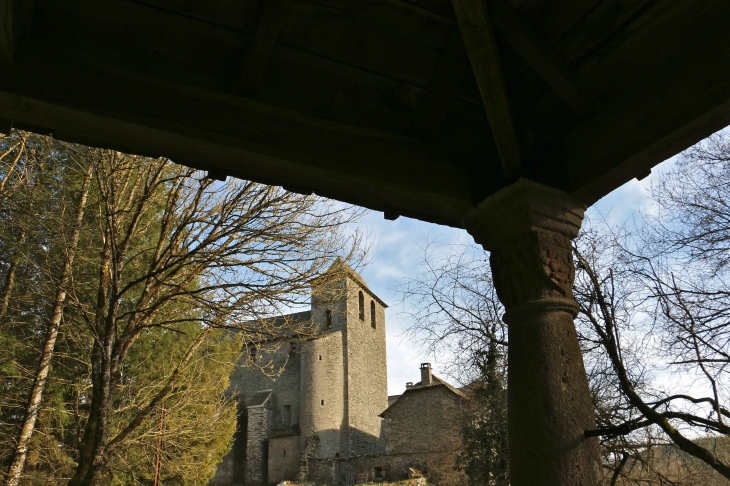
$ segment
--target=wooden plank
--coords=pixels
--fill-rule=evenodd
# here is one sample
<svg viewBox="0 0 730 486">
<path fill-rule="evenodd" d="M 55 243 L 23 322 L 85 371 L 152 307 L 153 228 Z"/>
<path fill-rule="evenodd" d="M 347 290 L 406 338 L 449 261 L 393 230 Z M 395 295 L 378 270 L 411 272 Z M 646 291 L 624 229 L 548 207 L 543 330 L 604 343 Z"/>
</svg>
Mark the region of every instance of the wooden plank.
<svg viewBox="0 0 730 486">
<path fill-rule="evenodd" d="M 416 111 L 418 97 L 424 92 L 422 88 L 351 66 L 341 64 L 334 61 L 285 46 L 277 46 L 272 55 L 271 64 L 265 75 L 262 85 L 255 99 L 296 111 L 339 122 L 403 135 L 407 134 L 413 116 Z"/>
<path fill-rule="evenodd" d="M 262 3 L 258 24 L 254 38 L 236 84 L 238 91 L 246 96 L 253 96 L 258 90 L 269 61 L 270 56 L 278 37 L 284 21 L 284 17 L 288 8 L 288 0 L 267 0 Z"/>
<path fill-rule="evenodd" d="M 610 99 L 632 90 L 634 85 L 641 81 L 642 77 L 669 61 L 674 54 L 682 51 L 692 44 L 696 43 L 728 20 L 728 6 L 722 2 L 704 2 L 700 0 L 691 0 L 680 2 L 661 0 L 651 4 L 651 8 L 625 25 L 580 63 L 576 68 L 583 82 L 603 99 Z"/>
<path fill-rule="evenodd" d="M 383 1 L 357 2 L 350 0 L 331 0 L 299 1 L 291 0 L 291 11 L 280 35 L 279 44 L 370 71 L 425 88 L 432 76 L 440 51 L 444 49 L 455 23 L 439 17 L 424 15 L 420 10 Z M 394 25 L 401 20 L 401 31 Z"/>
<path fill-rule="evenodd" d="M 525 3 L 521 3 L 518 8 L 515 2 L 511 2 L 514 7 L 525 21 L 539 31 L 551 46 L 563 39 L 565 35 L 595 9 L 597 5 L 608 2 L 602 2 L 602 0 L 563 0 L 559 2 L 542 2 L 541 9 L 531 15 L 524 7 Z"/>
<path fill-rule="evenodd" d="M 554 48 L 566 61 L 572 65 L 583 62 L 604 44 L 615 42 L 615 36 L 629 26 L 638 19 L 654 4 L 657 0 L 614 0 L 601 2 L 592 9 L 575 25 L 553 43 Z"/>
<path fill-rule="evenodd" d="M 338 22 L 330 27 L 335 30 L 351 28 L 353 24 L 374 29 L 384 34 L 394 35 L 404 40 L 433 48 L 442 48 L 455 21 L 453 10 L 448 0 L 291 0 L 290 5 L 292 9 L 303 11 L 308 10 L 316 11 L 318 16 L 326 18 L 335 13 L 341 20 L 349 18 L 350 27 Z M 256 30 L 258 14 L 262 0 L 206 0 L 205 2 L 172 0 L 133 0 L 136 2 L 237 31 L 251 34 Z M 430 8 L 431 4 L 438 5 L 436 9 Z"/>
<path fill-rule="evenodd" d="M 425 142 L 328 121 L 278 108 L 244 98 L 162 81 L 121 70 L 90 68 L 93 74 L 77 65 L 71 69 L 62 58 L 25 65 L 16 64 L 0 72 L 0 116 L 61 132 L 65 138 L 151 156 L 167 156 L 178 162 L 202 169 L 272 184 L 307 189 L 321 195 L 375 209 L 396 208 L 400 214 L 458 227 L 461 216 L 471 207 L 467 160 L 463 156 Z M 49 75 L 55 80 L 52 85 L 43 82 Z"/>
<path fill-rule="evenodd" d="M 91 62 L 104 66 L 118 67 L 195 86 L 231 92 L 236 66 L 245 52 L 246 36 L 224 29 L 135 3 L 110 0 L 102 5 L 97 2 L 86 4 L 85 0 L 73 0 L 82 3 L 84 15 L 73 15 L 73 2 L 55 2 L 40 12 L 31 46 L 42 56 L 70 59 L 74 62 Z M 334 121 L 404 135 L 408 133 L 423 89 L 418 86 L 331 59 L 318 56 L 277 43 L 264 76 L 264 85 L 255 96 L 257 100 Z M 473 151 L 475 126 L 469 124 L 453 142 L 463 145 L 462 152 Z M 387 42 L 375 43 L 368 56 L 395 49 L 397 39 L 388 38 Z M 395 57 L 377 56 L 399 65 L 402 56 L 409 57 L 415 51 L 401 50 Z M 414 56 L 418 62 L 404 67 L 421 66 L 433 62 L 424 56 Z M 430 65 L 420 71 L 419 78 L 431 72 L 434 66 Z M 343 46 L 342 37 L 332 37 L 333 45 Z M 117 48 L 122 38 L 131 37 L 123 49 Z M 473 110 L 483 114 L 481 105 Z M 355 36 L 349 42 L 360 43 Z M 321 22 L 315 26 L 319 29 L 325 26 Z M 470 108 L 459 104 L 458 110 Z M 112 14 L 108 19 L 104 12 Z"/>
<path fill-rule="evenodd" d="M 491 22 L 484 0 L 453 0 L 454 9 L 469 57 L 500 157 L 504 174 L 507 178 L 516 179 L 521 175 L 520 156 L 516 133 L 509 102 Z"/>
<path fill-rule="evenodd" d="M 591 204 L 614 188 L 633 178 L 647 173 L 652 167 L 724 127 L 730 124 L 730 64 L 716 61 L 730 57 L 730 19 L 726 18 L 707 33 L 705 37 L 688 44 L 684 50 L 677 52 L 662 65 L 642 77 L 632 90 L 612 99 L 605 109 L 594 115 L 566 136 L 564 141 L 567 166 L 575 195 Z"/>
<path fill-rule="evenodd" d="M 598 103 L 593 95 L 580 84 L 577 76 L 562 58 L 560 58 L 540 36 L 530 28 L 504 0 L 492 0 L 490 6 L 492 10 L 495 28 L 547 83 L 552 89 L 570 105 L 572 109 L 578 113 L 582 113 Z"/>
<path fill-rule="evenodd" d="M 248 48 L 252 43 L 255 28 L 244 34 L 144 3 L 121 0 L 55 0 L 42 9 L 42 21 L 36 25 L 34 34 L 51 49 L 71 50 L 92 58 L 101 63 L 112 63 L 138 71 L 174 79 L 198 86 L 227 91 L 232 90 Z M 357 17 L 356 1 L 346 0 L 340 9 L 329 5 L 327 1 L 301 2 L 290 0 L 288 12 L 278 38 L 277 45 L 289 47 L 350 66 L 356 67 L 424 88 L 428 86 L 439 53 L 446 41 L 441 39 L 453 31 L 455 23 L 439 18 L 411 22 L 413 28 L 432 28 L 433 35 L 432 44 L 438 44 L 438 48 L 424 46 L 411 40 L 381 31 Z M 369 12 L 383 1 L 364 4 Z M 178 2 L 182 7 L 191 2 Z"/>
<path fill-rule="evenodd" d="M 20 40 L 27 31 L 30 24 L 34 5 L 34 0 L 0 0 L 0 61 L 5 62 L 12 62 Z"/>
<path fill-rule="evenodd" d="M 468 57 L 462 39 L 460 30 L 456 28 L 453 33 L 446 48 L 442 54 L 428 89 L 419 105 L 410 133 L 417 137 L 426 137 L 433 136 L 438 130 L 448 109 L 450 101 L 456 92 L 468 62 Z"/>
<path fill-rule="evenodd" d="M 137 3 L 145 5 L 194 20 L 221 27 L 235 31 L 250 34 L 254 33 L 257 25 L 258 15 L 261 10 L 261 5 L 267 0 L 207 0 L 203 2 L 195 1 L 165 0 L 133 0 Z"/>
<path fill-rule="evenodd" d="M 80 59 L 92 60 L 102 65 L 115 65 L 138 72 L 217 90 L 230 90 L 250 39 L 245 35 L 141 4 L 123 0 L 56 0 L 38 5 L 28 42 L 38 46 L 50 56 L 72 54 Z"/>
</svg>

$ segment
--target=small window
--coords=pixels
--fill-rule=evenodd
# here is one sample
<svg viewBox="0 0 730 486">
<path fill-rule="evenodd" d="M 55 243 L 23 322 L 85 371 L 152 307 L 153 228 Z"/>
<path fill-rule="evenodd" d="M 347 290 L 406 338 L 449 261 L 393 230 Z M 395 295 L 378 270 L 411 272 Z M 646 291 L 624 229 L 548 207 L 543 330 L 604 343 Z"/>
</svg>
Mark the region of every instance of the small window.
<svg viewBox="0 0 730 486">
<path fill-rule="evenodd" d="M 286 404 L 282 406 L 282 422 L 284 427 L 289 427 L 291 424 L 291 406 L 290 404 Z"/>
<path fill-rule="evenodd" d="M 332 311 L 328 309 L 328 310 L 325 311 L 326 317 L 326 327 L 328 328 L 332 328 Z"/>
<path fill-rule="evenodd" d="M 374 330 L 376 327 L 376 309 L 375 304 L 373 300 L 371 300 L 370 305 L 370 314 L 371 326 Z"/>
<path fill-rule="evenodd" d="M 284 448 L 283 453 L 283 457 L 286 457 L 286 451 Z"/>
<path fill-rule="evenodd" d="M 323 406 L 325 404 L 325 400 L 320 400 L 321 405 Z"/>
<path fill-rule="evenodd" d="M 256 360 L 257 353 L 257 349 L 255 345 L 249 345 L 248 348 L 249 359 L 253 362 L 257 361 Z"/>
<path fill-rule="evenodd" d="M 359 319 L 363 321 L 364 321 L 365 317 L 364 300 L 364 296 L 362 291 L 360 291 L 359 294 Z"/>
<path fill-rule="evenodd" d="M 319 360 L 322 361 L 322 355 L 319 355 Z"/>
<path fill-rule="evenodd" d="M 297 351 L 298 345 L 297 347 L 298 343 L 296 342 L 290 342 L 289 345 L 289 351 L 290 353 L 294 353 Z"/>
</svg>

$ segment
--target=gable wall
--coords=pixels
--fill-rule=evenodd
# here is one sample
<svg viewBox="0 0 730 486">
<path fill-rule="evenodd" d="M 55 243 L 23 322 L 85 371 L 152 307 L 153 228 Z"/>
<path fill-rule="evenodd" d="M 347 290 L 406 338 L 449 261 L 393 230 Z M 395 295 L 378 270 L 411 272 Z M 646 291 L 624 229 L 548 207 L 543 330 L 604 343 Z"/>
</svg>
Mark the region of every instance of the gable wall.
<svg viewBox="0 0 730 486">
<path fill-rule="evenodd" d="M 386 450 L 388 454 L 409 454 L 425 452 L 441 452 L 445 453 L 457 450 L 460 446 L 460 426 L 461 398 L 450 391 L 444 386 L 433 386 L 420 389 L 410 390 L 403 394 L 393 407 L 385 413 Z"/>
</svg>

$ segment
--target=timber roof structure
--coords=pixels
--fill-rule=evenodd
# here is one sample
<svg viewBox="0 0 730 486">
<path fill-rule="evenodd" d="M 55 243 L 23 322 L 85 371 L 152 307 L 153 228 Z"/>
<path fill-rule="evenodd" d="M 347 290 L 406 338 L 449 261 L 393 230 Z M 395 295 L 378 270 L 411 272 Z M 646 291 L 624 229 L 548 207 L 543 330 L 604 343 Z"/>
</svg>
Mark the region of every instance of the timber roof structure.
<svg viewBox="0 0 730 486">
<path fill-rule="evenodd" d="M 554 2 L 546 0 L 119 0 L 0 0 L 0 116 L 4 132 L 13 127 L 51 134 L 60 139 L 151 156 L 161 156 L 208 171 L 212 177 L 235 176 L 346 201 L 384 212 L 387 219 L 405 215 L 461 228 L 464 214 L 485 198 L 522 177 L 569 192 L 589 204 L 631 178 L 647 176 L 652 166 L 730 123 L 730 16 L 725 2 L 698 0 L 591 0 Z"/>
</svg>

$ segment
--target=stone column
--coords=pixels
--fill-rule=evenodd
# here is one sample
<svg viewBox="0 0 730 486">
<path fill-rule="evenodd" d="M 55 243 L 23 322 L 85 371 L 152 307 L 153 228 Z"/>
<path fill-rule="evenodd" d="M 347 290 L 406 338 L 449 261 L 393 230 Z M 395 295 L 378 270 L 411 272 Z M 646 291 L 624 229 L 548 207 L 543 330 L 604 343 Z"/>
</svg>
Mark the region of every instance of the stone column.
<svg viewBox="0 0 730 486">
<path fill-rule="evenodd" d="M 508 390 L 508 428 L 512 486 L 597 486 L 602 481 L 597 438 L 584 439 L 583 431 L 596 428 L 587 379 L 573 321 L 579 308 L 572 295 L 574 271 L 570 240 L 577 236 L 586 206 L 567 194 L 552 188 L 522 179 L 482 202 L 463 219 L 464 225 L 475 240 L 491 253 L 490 262 L 497 293 L 506 310 L 503 320 L 508 324 L 509 347 Z"/>
</svg>

